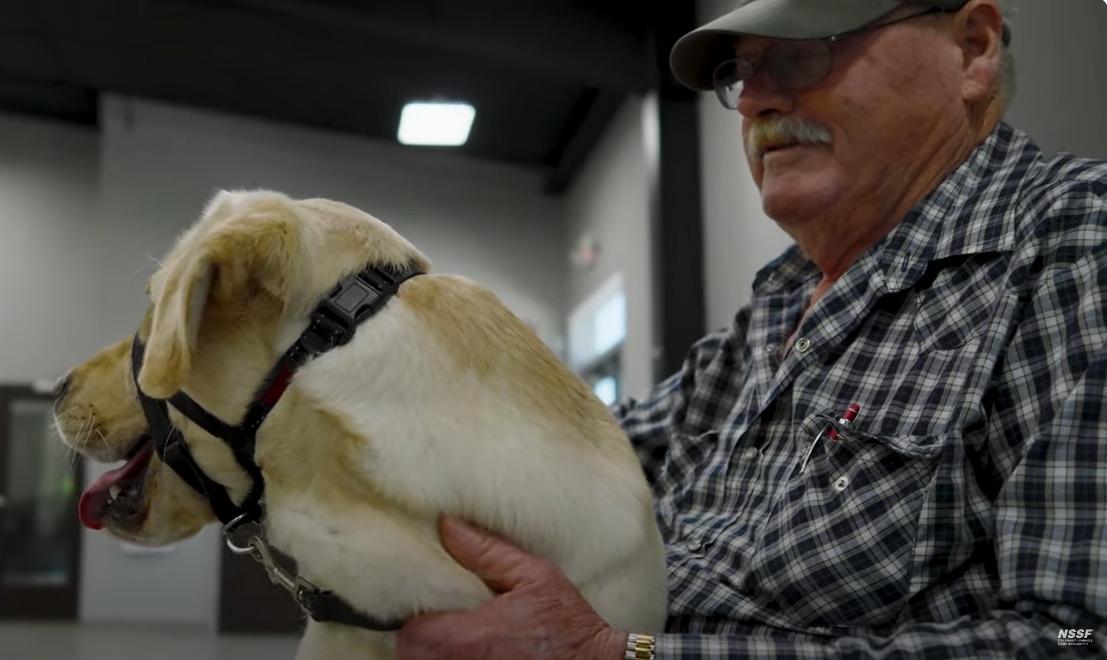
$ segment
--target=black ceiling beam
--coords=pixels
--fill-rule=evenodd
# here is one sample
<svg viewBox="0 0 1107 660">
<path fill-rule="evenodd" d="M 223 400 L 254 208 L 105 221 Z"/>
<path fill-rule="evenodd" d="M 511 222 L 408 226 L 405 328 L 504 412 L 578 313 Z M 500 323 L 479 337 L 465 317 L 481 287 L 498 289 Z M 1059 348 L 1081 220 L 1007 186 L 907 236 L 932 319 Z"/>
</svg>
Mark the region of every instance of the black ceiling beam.
<svg viewBox="0 0 1107 660">
<path fill-rule="evenodd" d="M 582 96 L 573 114 L 563 128 L 561 138 L 547 159 L 551 167 L 545 183 L 545 193 L 558 196 L 568 189 L 605 133 L 627 96 L 621 92 L 589 88 Z"/>
<path fill-rule="evenodd" d="M 92 126 L 97 126 L 99 122 L 99 104 L 97 91 L 53 80 L 41 80 L 30 77 L 0 72 L 0 110 L 48 117 L 58 120 Z"/>
<path fill-rule="evenodd" d="M 462 95 L 482 108 L 483 122 L 475 128 L 467 154 L 544 168 L 551 193 L 566 189 L 628 94 L 649 89 L 652 64 L 647 38 L 648 13 L 616 4 L 627 0 L 467 0 L 458 3 L 451 0 L 32 0 L 36 12 L 5 23 L 16 32 L 0 44 L 0 64 L 12 65 L 16 74 L 46 81 L 71 80 L 78 87 L 186 104 L 390 139 L 403 98 Z M 591 89 L 579 112 L 570 113 L 573 95 Z M 529 113 L 506 109 L 531 104 Z M 620 21 L 624 14 L 637 20 Z"/>
<path fill-rule="evenodd" d="M 381 40 L 404 43 L 447 53 L 460 53 L 476 56 L 525 71 L 600 88 L 640 92 L 648 87 L 648 69 L 642 65 L 645 46 L 635 34 L 595 24 L 585 25 L 588 15 L 577 13 L 570 15 L 549 6 L 526 7 L 526 3 L 509 3 L 496 8 L 496 13 L 483 16 L 478 10 L 467 14 L 456 13 L 438 20 L 371 13 L 371 3 L 364 9 L 305 0 L 200 0 L 206 4 L 227 5 L 294 19 Z M 508 10 L 513 4 L 516 8 L 514 17 Z"/>
<path fill-rule="evenodd" d="M 80 81 L 98 88 L 125 93 L 142 94 L 137 87 L 156 79 L 158 85 L 198 83 L 207 87 L 229 87 L 232 92 L 252 85 L 268 85 L 286 96 L 338 93 L 380 87 L 401 96 L 424 94 L 428 88 L 443 89 L 447 95 L 459 87 L 474 97 L 503 95 L 508 84 L 514 92 L 549 88 L 549 80 L 507 78 L 514 71 L 498 62 L 481 67 L 475 58 L 458 55 L 448 58 L 440 51 L 432 51 L 409 44 L 362 38 L 356 34 L 314 24 L 306 26 L 285 15 L 259 14 L 250 10 L 201 0 L 123 0 L 122 5 L 149 3 L 143 16 L 119 20 L 95 14 L 76 24 L 57 18 L 53 37 Z M 199 48 L 195 35 L 215 22 L 220 26 L 204 33 L 204 44 Z M 171 79 L 186 76 L 195 80 Z"/>
</svg>

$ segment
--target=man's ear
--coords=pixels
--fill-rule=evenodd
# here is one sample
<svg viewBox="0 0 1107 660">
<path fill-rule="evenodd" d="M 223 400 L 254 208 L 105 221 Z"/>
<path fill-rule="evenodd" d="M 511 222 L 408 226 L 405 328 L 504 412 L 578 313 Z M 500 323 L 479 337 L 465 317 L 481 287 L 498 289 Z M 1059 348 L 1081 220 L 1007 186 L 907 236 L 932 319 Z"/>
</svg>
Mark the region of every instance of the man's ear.
<svg viewBox="0 0 1107 660">
<path fill-rule="evenodd" d="M 168 398 L 183 388 L 189 377 L 202 321 L 210 305 L 216 302 L 245 301 L 262 292 L 283 303 L 288 298 L 288 288 L 298 261 L 300 240 L 292 202 L 280 195 L 239 197 L 232 193 L 221 193 L 192 232 L 181 240 L 151 280 L 152 313 L 145 342 L 145 353 L 138 384 L 145 393 L 154 398 Z"/>
<path fill-rule="evenodd" d="M 962 97 L 967 102 L 977 102 L 985 100 L 993 90 L 998 89 L 1003 43 L 1003 21 L 995 0 L 973 0 L 961 10 L 957 17 L 956 28 L 963 59 Z"/>
</svg>

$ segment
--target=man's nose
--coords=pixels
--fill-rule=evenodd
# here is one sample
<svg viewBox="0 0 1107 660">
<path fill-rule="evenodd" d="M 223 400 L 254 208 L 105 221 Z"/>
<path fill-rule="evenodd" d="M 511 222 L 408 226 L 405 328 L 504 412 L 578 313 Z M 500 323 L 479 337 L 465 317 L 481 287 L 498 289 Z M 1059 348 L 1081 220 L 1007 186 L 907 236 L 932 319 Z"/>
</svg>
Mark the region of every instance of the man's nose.
<svg viewBox="0 0 1107 660">
<path fill-rule="evenodd" d="M 792 110 L 794 105 L 794 93 L 781 88 L 767 71 L 763 68 L 759 68 L 754 71 L 754 75 L 744 82 L 737 103 L 737 109 L 746 119 L 752 119 L 773 112 L 786 114 Z"/>
</svg>

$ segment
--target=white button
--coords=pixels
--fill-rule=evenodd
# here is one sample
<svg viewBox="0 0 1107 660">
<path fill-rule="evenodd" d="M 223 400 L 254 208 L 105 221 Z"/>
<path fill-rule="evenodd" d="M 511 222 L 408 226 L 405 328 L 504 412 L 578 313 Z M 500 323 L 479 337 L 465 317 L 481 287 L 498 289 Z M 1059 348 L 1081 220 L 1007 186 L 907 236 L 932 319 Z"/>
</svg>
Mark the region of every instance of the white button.
<svg viewBox="0 0 1107 660">
<path fill-rule="evenodd" d="M 833 488 L 839 493 L 843 491 L 847 488 L 849 484 L 849 480 L 847 476 L 844 475 L 837 478 L 834 483 Z"/>
<path fill-rule="evenodd" d="M 778 350 L 778 346 L 775 344 L 769 344 L 764 349 L 765 353 L 770 355 L 774 353 Z"/>
<path fill-rule="evenodd" d="M 811 342 L 806 338 L 800 338 L 796 343 L 795 347 L 797 352 L 802 355 L 809 351 L 811 347 Z"/>
<path fill-rule="evenodd" d="M 688 548 L 693 552 L 697 552 L 701 550 L 703 546 L 701 541 L 697 539 L 692 541 L 688 543 Z"/>
<path fill-rule="evenodd" d="M 753 447 L 747 447 L 742 454 L 742 458 L 746 460 L 752 460 L 756 459 L 760 455 L 757 449 Z"/>
</svg>

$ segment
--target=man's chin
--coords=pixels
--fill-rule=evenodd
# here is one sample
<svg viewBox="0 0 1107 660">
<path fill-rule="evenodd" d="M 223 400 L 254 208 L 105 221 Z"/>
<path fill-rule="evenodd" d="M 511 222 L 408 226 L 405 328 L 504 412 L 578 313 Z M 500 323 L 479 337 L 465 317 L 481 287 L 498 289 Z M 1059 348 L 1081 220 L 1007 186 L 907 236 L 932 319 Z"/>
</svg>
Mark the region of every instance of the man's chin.
<svg viewBox="0 0 1107 660">
<path fill-rule="evenodd" d="M 762 182 L 761 190 L 762 206 L 765 213 L 789 233 L 789 226 L 799 226 L 824 219 L 833 206 L 836 197 L 827 186 L 821 186 L 810 176 L 797 176 L 790 173 L 783 176 L 775 176 L 767 175 Z"/>
</svg>

